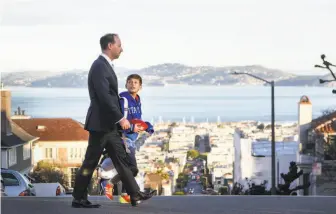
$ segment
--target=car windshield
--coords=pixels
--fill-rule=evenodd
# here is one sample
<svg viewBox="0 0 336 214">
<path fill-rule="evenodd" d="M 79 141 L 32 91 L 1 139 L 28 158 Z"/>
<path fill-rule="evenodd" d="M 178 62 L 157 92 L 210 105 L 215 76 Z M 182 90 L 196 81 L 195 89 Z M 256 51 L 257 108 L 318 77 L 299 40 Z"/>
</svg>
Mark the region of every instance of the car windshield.
<svg viewBox="0 0 336 214">
<path fill-rule="evenodd" d="M 5 172 L 1 172 L 1 175 L 3 179 L 4 185 L 5 186 L 19 186 L 20 182 L 19 184 L 19 181 L 16 176 L 15 176 L 11 173 Z"/>
</svg>

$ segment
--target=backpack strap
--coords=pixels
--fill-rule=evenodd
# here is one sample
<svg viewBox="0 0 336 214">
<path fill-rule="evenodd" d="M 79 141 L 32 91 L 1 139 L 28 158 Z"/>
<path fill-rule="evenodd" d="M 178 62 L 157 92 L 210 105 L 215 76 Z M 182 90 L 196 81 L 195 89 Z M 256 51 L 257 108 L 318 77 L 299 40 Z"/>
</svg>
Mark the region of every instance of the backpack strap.
<svg viewBox="0 0 336 214">
<path fill-rule="evenodd" d="M 120 97 L 119 98 L 124 100 L 124 102 L 123 106 L 124 110 L 123 115 L 124 113 L 124 118 L 128 119 L 127 118 L 128 114 L 128 102 L 127 98 L 123 97 L 118 96 Z M 126 142 L 126 138 L 124 132 L 122 135 L 122 139 L 125 146 L 126 152 L 129 153 L 130 153 L 130 150 L 129 150 Z"/>
<path fill-rule="evenodd" d="M 119 97 L 119 98 L 124 100 L 123 106 L 124 110 L 123 115 L 124 113 L 124 118 L 127 118 L 128 114 L 128 102 L 127 98 L 123 97 Z"/>
</svg>

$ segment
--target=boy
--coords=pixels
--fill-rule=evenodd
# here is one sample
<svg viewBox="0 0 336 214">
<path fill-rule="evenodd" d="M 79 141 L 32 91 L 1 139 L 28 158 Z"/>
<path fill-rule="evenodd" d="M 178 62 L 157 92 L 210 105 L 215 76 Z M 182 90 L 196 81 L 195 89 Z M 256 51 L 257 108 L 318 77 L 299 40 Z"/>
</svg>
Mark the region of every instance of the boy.
<svg viewBox="0 0 336 214">
<path fill-rule="evenodd" d="M 125 144 L 125 148 L 129 156 L 129 166 L 133 173 L 134 177 L 136 177 L 138 173 L 137 163 L 136 162 L 135 151 L 137 147 L 136 142 L 140 132 L 145 131 L 151 135 L 154 131 L 153 126 L 148 122 L 143 122 L 141 119 L 142 113 L 141 106 L 140 97 L 138 93 L 142 87 L 142 78 L 137 74 L 132 74 L 127 77 L 125 88 L 128 90 L 119 94 L 120 98 L 120 102 L 124 116 L 129 120 L 131 124 L 131 128 L 127 130 L 123 131 L 123 143 Z M 110 182 L 114 183 L 118 180 L 118 176 L 113 166 L 111 159 L 106 157 L 102 162 L 101 166 L 102 170 L 102 174 L 110 173 L 105 178 L 109 177 L 111 181 L 104 180 L 102 183 L 103 188 L 105 188 L 105 194 L 108 198 L 112 199 L 112 189 L 113 187 Z M 120 203 L 130 203 L 130 199 L 125 190 L 124 185 L 123 185 L 121 197 L 119 197 Z M 150 193 L 153 194 L 154 192 Z"/>
</svg>

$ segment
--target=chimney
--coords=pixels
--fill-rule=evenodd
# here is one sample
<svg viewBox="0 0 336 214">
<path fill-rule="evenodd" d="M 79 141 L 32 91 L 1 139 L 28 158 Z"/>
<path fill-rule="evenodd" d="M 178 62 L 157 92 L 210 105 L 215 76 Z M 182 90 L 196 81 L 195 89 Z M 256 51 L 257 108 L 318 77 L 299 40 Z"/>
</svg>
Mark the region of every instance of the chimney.
<svg viewBox="0 0 336 214">
<path fill-rule="evenodd" d="M 299 138 L 300 147 L 304 150 L 305 146 L 308 142 L 308 131 L 311 127 L 312 117 L 312 105 L 309 98 L 306 96 L 302 96 L 300 99 L 298 106 L 298 114 Z"/>
<path fill-rule="evenodd" d="M 11 128 L 10 117 L 11 119 L 11 92 L 8 90 L 3 89 L 3 85 L 2 84 L 1 91 L 1 132 L 7 134 L 5 135 L 9 135 L 12 133 Z"/>
<path fill-rule="evenodd" d="M 15 111 L 13 116 L 11 116 L 11 119 L 29 119 L 32 118 L 28 115 L 25 115 L 25 110 L 22 110 L 20 106 L 19 108 L 18 106 L 17 111 Z"/>
</svg>

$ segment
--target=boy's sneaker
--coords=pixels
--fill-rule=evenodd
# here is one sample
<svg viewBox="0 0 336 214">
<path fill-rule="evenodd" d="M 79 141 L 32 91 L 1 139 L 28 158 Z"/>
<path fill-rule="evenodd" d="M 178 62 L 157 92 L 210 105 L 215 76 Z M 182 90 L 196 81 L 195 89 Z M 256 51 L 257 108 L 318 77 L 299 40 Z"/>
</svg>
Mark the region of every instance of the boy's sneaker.
<svg viewBox="0 0 336 214">
<path fill-rule="evenodd" d="M 105 195 L 108 199 L 113 200 L 114 197 L 113 196 L 114 185 L 111 182 L 107 181 L 103 181 L 101 184 L 102 187 L 104 191 Z"/>
<path fill-rule="evenodd" d="M 122 193 L 119 198 L 119 202 L 123 204 L 130 203 L 131 201 L 130 196 L 126 193 Z"/>
</svg>

